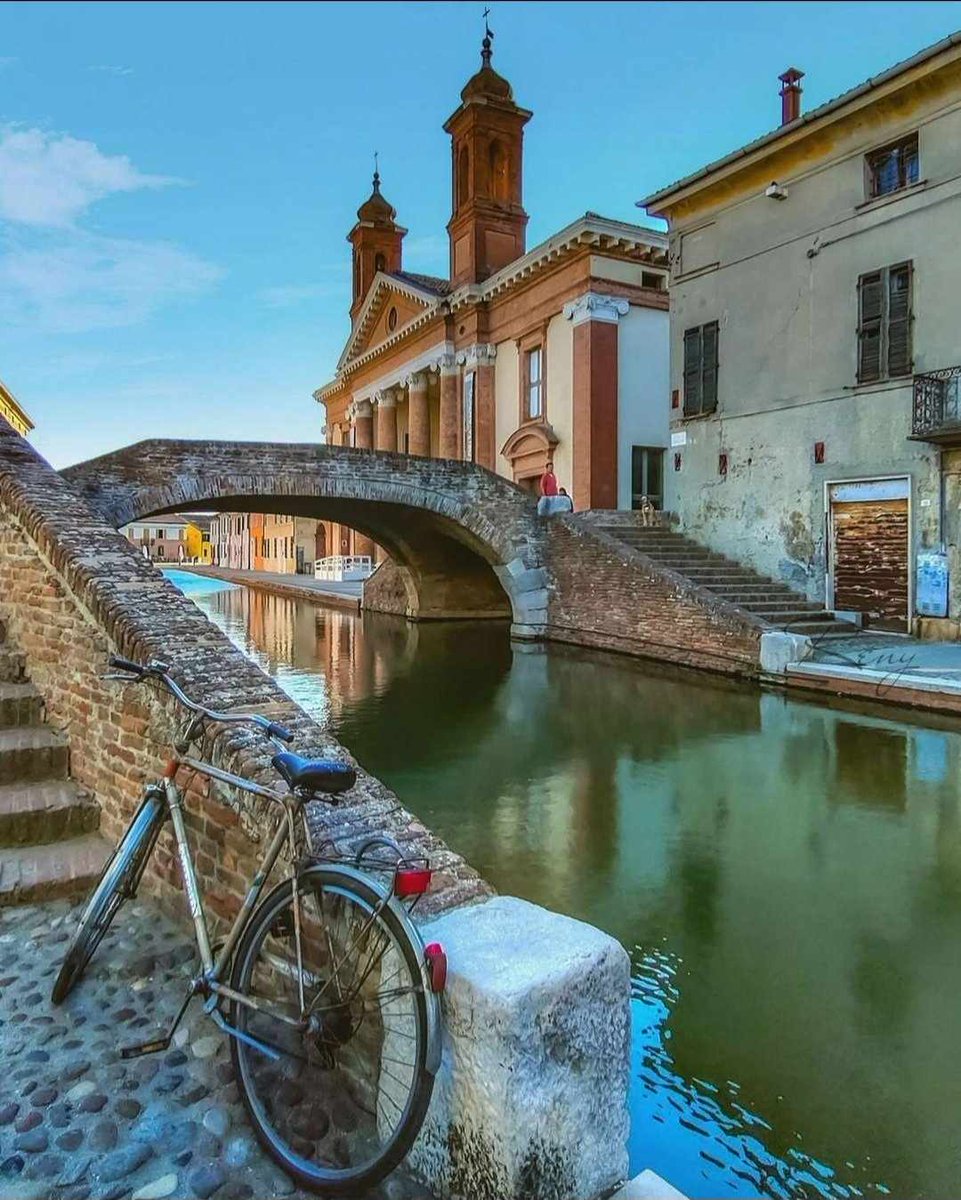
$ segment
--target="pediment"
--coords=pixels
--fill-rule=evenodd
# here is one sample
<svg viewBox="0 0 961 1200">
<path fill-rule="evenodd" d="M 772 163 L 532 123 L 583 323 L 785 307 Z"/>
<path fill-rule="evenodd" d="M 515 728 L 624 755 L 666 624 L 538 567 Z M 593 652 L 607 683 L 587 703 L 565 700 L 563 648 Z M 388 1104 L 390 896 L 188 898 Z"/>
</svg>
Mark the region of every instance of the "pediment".
<svg viewBox="0 0 961 1200">
<path fill-rule="evenodd" d="M 338 370 L 353 360 L 402 334 L 406 328 L 435 309 L 440 299 L 436 294 L 388 274 L 381 272 L 375 276 L 359 314 L 356 325 L 338 364 Z"/>
<path fill-rule="evenodd" d="M 501 450 L 501 455 L 512 462 L 529 455 L 545 454 L 553 449 L 558 443 L 559 439 L 552 426 L 546 422 L 533 422 L 519 427 L 509 436 Z"/>
</svg>

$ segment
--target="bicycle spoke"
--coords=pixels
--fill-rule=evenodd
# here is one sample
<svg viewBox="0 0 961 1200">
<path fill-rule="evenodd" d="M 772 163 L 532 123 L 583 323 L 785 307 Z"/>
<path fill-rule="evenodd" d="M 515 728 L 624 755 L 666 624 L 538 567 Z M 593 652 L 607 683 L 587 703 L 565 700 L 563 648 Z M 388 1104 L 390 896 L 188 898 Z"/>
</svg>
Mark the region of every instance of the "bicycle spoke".
<svg viewBox="0 0 961 1200">
<path fill-rule="evenodd" d="M 242 1082 L 254 1115 L 282 1163 L 286 1155 L 320 1187 L 327 1179 L 357 1179 L 359 1192 L 381 1176 L 380 1162 L 396 1163 L 409 1146 L 417 1127 L 412 1122 L 412 1098 L 424 1093 L 424 996 L 419 949 L 398 939 L 382 899 L 358 900 L 347 881 L 336 888 L 307 883 L 300 888 L 303 973 L 294 961 L 290 920 L 290 900 L 263 920 L 263 932 L 238 987 L 263 1007 L 255 1013 L 236 1002 L 232 1010 L 239 1030 L 260 1039 L 283 1057 L 275 1063 L 237 1040 L 234 1044 Z M 299 1028 L 281 1026 L 277 1016 L 298 1011 L 298 986 L 304 987 L 304 1019 Z"/>
</svg>

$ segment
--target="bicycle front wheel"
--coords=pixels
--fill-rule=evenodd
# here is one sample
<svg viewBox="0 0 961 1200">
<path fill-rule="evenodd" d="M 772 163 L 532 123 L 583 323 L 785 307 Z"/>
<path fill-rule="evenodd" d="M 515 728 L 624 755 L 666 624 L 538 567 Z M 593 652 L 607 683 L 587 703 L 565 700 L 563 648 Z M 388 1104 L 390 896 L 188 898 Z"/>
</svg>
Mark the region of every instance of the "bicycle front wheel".
<svg viewBox="0 0 961 1200">
<path fill-rule="evenodd" d="M 433 1075 L 426 1069 L 428 1018 L 421 950 L 384 894 L 355 871 L 319 864 L 298 876 L 303 971 L 298 969 L 292 884 L 288 881 L 276 887 L 256 912 L 235 957 L 231 986 L 256 1007 L 234 1001 L 231 1020 L 240 1035 L 231 1038 L 231 1051 L 240 1089 L 258 1137 L 275 1161 L 302 1186 L 327 1195 L 358 1194 L 375 1185 L 399 1164 L 419 1132 L 433 1087 Z"/>
<path fill-rule="evenodd" d="M 59 1004 L 66 998 L 80 978 L 124 900 L 134 894 L 164 819 L 164 798 L 161 789 L 151 787 L 146 792 L 141 804 L 114 853 L 108 861 L 80 919 L 51 992 L 52 1004 Z"/>
</svg>

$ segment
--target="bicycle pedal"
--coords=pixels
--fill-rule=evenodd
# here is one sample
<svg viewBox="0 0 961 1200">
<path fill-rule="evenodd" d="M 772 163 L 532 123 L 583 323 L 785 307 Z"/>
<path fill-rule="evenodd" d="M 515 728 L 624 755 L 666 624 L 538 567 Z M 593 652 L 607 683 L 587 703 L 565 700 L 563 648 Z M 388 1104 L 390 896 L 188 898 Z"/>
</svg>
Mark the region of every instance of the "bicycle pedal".
<svg viewBox="0 0 961 1200">
<path fill-rule="evenodd" d="M 162 1051 L 168 1049 L 171 1043 L 171 1037 L 167 1036 L 158 1039 L 121 1048 L 119 1056 L 123 1059 L 129 1059 Z"/>
</svg>

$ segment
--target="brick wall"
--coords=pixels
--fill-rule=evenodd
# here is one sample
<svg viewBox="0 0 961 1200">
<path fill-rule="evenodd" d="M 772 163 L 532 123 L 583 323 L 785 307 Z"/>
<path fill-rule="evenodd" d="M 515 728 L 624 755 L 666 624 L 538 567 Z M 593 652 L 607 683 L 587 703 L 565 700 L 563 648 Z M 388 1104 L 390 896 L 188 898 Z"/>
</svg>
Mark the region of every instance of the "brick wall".
<svg viewBox="0 0 961 1200">
<path fill-rule="evenodd" d="M 146 685 L 129 687 L 100 680 L 111 651 L 138 660 L 162 658 L 186 692 L 217 709 L 249 708 L 275 718 L 295 731 L 297 751 L 348 758 L 346 751 L 278 688 L 118 534 L 89 509 L 28 443 L 0 418 L 0 615 L 11 642 L 26 654 L 28 672 L 45 701 L 49 721 L 69 737 L 72 773 L 102 804 L 102 830 L 115 841 L 136 806 L 143 783 L 160 776 L 181 711 L 171 697 Z M 272 806 L 219 784 L 197 779 L 187 787 L 187 822 L 207 900 L 221 916 L 235 911 L 276 817 Z M 382 831 L 429 855 L 438 869 L 425 912 L 444 910 L 491 891 L 475 872 L 404 810 L 386 787 L 361 771 L 356 786 L 336 809 L 318 803 L 309 806 L 312 829 L 328 828 L 348 841 L 369 831 Z M 270 784 L 278 780 L 269 764 L 270 748 L 256 732 L 222 728 L 211 741 L 211 759 L 223 768 Z M 183 914 L 180 886 L 169 837 L 165 834 L 146 879 L 149 887 Z"/>
<path fill-rule="evenodd" d="M 551 640 L 615 651 L 730 674 L 754 676 L 758 673 L 760 637 L 765 624 L 591 526 L 591 521 L 578 517 L 548 520 L 549 537 L 546 556 L 550 576 L 546 636 Z"/>
</svg>

